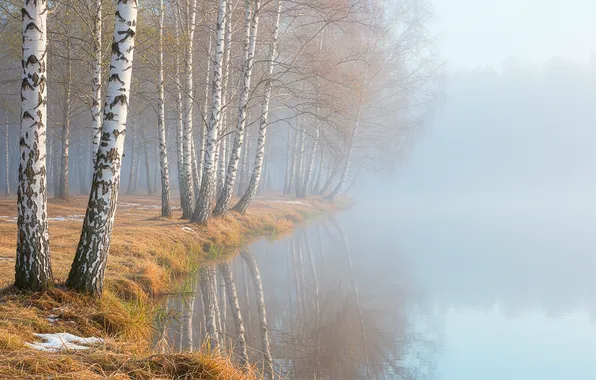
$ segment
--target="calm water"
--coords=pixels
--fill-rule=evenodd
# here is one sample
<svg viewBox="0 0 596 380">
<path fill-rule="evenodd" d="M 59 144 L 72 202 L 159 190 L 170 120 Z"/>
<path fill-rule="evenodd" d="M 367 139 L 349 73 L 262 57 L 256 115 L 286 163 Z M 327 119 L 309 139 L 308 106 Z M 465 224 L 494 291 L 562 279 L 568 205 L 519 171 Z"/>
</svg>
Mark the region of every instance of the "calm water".
<svg viewBox="0 0 596 380">
<path fill-rule="evenodd" d="M 261 240 L 248 247 L 260 269 L 269 330 L 269 338 L 275 370 L 290 379 L 379 379 L 495 380 L 596 379 L 596 329 L 594 313 L 596 309 L 596 236 L 596 214 L 581 211 L 494 207 L 455 208 L 457 213 L 430 207 L 424 211 L 410 205 L 377 207 L 361 204 L 349 211 L 316 221 L 286 237 L 275 241 Z M 166 330 L 168 341 L 176 349 L 197 348 L 205 338 L 205 319 L 197 281 L 188 285 L 186 297 L 173 297 L 167 301 L 170 314 L 175 317 Z M 261 335 L 256 295 L 250 274 L 242 257 L 238 256 L 231 262 L 251 360 L 263 366 Z M 224 324 L 227 345 L 237 347 L 237 336 L 228 306 Z M 217 292 L 222 295 L 223 283 L 217 271 Z"/>
</svg>

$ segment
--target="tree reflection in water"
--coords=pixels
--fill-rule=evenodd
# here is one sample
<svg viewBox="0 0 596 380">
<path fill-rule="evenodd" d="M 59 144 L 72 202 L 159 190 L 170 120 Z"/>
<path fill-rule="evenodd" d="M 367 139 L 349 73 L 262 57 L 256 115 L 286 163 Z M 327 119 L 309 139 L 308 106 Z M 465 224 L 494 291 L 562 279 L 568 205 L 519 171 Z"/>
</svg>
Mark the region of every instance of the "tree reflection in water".
<svg viewBox="0 0 596 380">
<path fill-rule="evenodd" d="M 276 241 L 262 241 L 242 250 L 242 254 L 228 263 L 219 263 L 220 285 L 225 283 L 228 312 L 220 314 L 221 327 L 216 330 L 226 334 L 219 342 L 228 341 L 236 352 L 235 358 L 243 362 L 242 344 L 246 341 L 248 359 L 270 378 L 272 370 L 276 378 L 305 379 L 433 379 L 440 328 L 433 320 L 432 306 L 402 284 L 398 286 L 389 278 L 403 273 L 383 273 L 383 263 L 372 263 L 373 268 L 380 268 L 377 274 L 365 276 L 353 260 L 356 254 L 360 264 L 367 252 L 351 251 L 349 240 L 340 223 L 330 219 L 295 232 L 292 236 Z M 180 302 L 178 297 L 168 301 L 167 306 L 170 310 L 178 308 L 179 321 L 173 320 L 168 327 L 171 347 L 183 350 L 197 348 L 207 335 L 203 319 L 211 321 L 213 310 L 208 304 L 216 301 L 215 292 L 203 292 L 205 308 L 198 297 L 186 297 L 191 302 Z M 192 295 L 201 294 L 196 280 L 188 293 Z M 190 323 L 192 331 L 190 342 L 186 339 Z M 216 280 L 202 281 L 215 288 Z M 234 283 L 234 275 L 242 278 Z M 256 316 L 249 320 L 241 316 Z"/>
</svg>

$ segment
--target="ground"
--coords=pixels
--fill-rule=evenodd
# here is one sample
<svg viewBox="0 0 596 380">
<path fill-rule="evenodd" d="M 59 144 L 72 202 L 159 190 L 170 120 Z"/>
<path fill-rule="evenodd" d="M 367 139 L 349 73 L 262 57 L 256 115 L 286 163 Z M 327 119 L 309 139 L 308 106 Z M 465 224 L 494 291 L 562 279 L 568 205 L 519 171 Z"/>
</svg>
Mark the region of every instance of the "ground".
<svg viewBox="0 0 596 380">
<path fill-rule="evenodd" d="M 0 378 L 10 377 L 29 378 L 46 375 L 63 378 L 98 377 L 110 376 L 120 378 L 170 378 L 190 373 L 193 378 L 238 378 L 240 372 L 225 358 L 215 353 L 170 354 L 166 353 L 157 354 L 151 346 L 152 323 L 159 309 L 159 296 L 175 289 L 183 277 L 197 268 L 206 260 L 224 260 L 239 246 L 261 235 L 275 236 L 290 231 L 293 225 L 311 217 L 336 210 L 342 206 L 317 199 L 298 201 L 272 197 L 256 199 L 245 215 L 232 212 L 221 218 L 215 218 L 206 226 L 199 226 L 179 219 L 181 212 L 176 209 L 172 218 L 160 218 L 159 198 L 123 196 L 119 200 L 106 275 L 106 291 L 102 299 L 94 299 L 73 293 L 62 288 L 68 274 L 78 241 L 87 199 L 83 197 L 74 197 L 67 201 L 50 200 L 48 209 L 51 259 L 57 289 L 48 292 L 33 294 L 20 293 L 11 288 L 14 278 L 14 263 L 16 248 L 16 197 L 0 199 L 0 285 L 3 289 L 0 295 Z M 86 337 L 98 337 L 105 341 L 100 346 L 80 352 L 41 353 L 28 347 L 25 343 L 41 342 L 32 334 L 63 333 Z M 245 372 L 242 377 L 252 377 Z"/>
</svg>

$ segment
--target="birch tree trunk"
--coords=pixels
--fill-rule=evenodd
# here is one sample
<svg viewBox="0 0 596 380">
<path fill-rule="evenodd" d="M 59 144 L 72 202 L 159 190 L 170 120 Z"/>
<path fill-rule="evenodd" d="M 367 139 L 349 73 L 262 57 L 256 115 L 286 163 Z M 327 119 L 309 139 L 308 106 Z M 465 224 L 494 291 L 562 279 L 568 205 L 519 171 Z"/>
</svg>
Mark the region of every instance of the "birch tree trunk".
<svg viewBox="0 0 596 380">
<path fill-rule="evenodd" d="M 64 94 L 62 136 L 62 148 L 60 178 L 60 182 L 58 198 L 65 200 L 69 198 L 69 158 L 70 136 L 71 106 L 71 95 L 72 73 L 71 46 L 69 31 L 68 33 L 69 27 L 67 24 L 66 47 L 66 76 L 64 86 Z M 69 17 L 68 11 L 65 17 Z M 68 3 L 66 7 L 70 7 Z"/>
<path fill-rule="evenodd" d="M 163 44 L 164 12 L 165 12 L 163 0 L 159 1 L 159 19 L 158 64 L 158 132 L 160 160 L 161 190 L 161 216 L 166 217 L 171 216 L 172 212 L 170 202 L 170 195 L 169 172 L 168 163 L 167 140 L 165 125 L 165 106 L 164 83 Z"/>
<path fill-rule="evenodd" d="M 323 195 L 331 188 L 334 179 L 337 173 L 340 169 L 341 168 L 339 164 L 340 163 L 336 163 L 332 170 L 330 170 L 329 175 L 326 181 L 323 186 L 319 191 L 318 194 Z"/>
<path fill-rule="evenodd" d="M 51 153 L 52 158 L 53 174 L 53 193 L 54 197 L 58 197 L 60 192 L 61 162 L 61 153 L 60 149 L 61 145 L 61 140 L 58 136 L 58 131 L 55 131 L 53 139 L 53 145 Z"/>
<path fill-rule="evenodd" d="M 77 147 L 76 151 L 78 156 L 77 164 L 78 168 L 78 173 L 79 173 L 78 177 L 80 189 L 80 194 L 87 194 L 87 187 L 85 171 L 86 159 L 86 155 L 83 155 L 83 148 L 82 150 L 83 142 L 83 136 L 81 130 L 78 135 Z"/>
<path fill-rule="evenodd" d="M 176 137 L 177 159 L 177 165 L 178 183 L 180 199 L 180 205 L 182 209 L 185 203 L 184 180 L 185 182 L 183 162 L 183 130 L 182 107 L 182 89 L 180 79 L 180 52 L 179 21 L 176 17 L 175 28 L 176 48 L 175 65 L 176 107 Z"/>
<path fill-rule="evenodd" d="M 193 117 L 193 52 L 196 12 L 196 0 L 187 0 L 189 3 L 189 17 L 187 21 L 187 35 L 185 59 L 184 65 L 185 67 L 185 95 L 183 99 L 183 192 L 183 201 L 182 206 L 183 212 L 182 219 L 190 218 L 193 211 L 194 201 L 194 197 L 192 163 L 192 141 L 193 137 L 192 133 Z"/>
<path fill-rule="evenodd" d="M 251 273 L 252 278 L 255 291 L 261 332 L 262 350 L 265 367 L 265 373 L 267 378 L 273 379 L 274 376 L 273 371 L 273 362 L 271 354 L 269 337 L 268 334 L 268 325 L 266 313 L 266 307 L 265 303 L 262 283 L 258 266 L 254 257 L 249 250 L 245 249 L 241 254 L 247 265 Z"/>
<path fill-rule="evenodd" d="M 4 129 L 5 129 L 4 133 L 5 147 L 5 196 L 8 196 L 7 197 L 11 195 L 10 182 L 10 171 L 9 148 L 9 131 L 8 124 L 6 124 Z"/>
<path fill-rule="evenodd" d="M 315 159 L 317 151 L 318 145 L 319 135 L 320 133 L 317 125 L 315 128 L 315 137 L 313 142 L 312 153 L 308 162 L 307 162 L 304 174 L 304 177 L 300 191 L 300 197 L 304 197 L 308 196 L 308 193 L 310 189 L 311 178 Z"/>
<path fill-rule="evenodd" d="M 255 0 L 254 8 L 254 12 L 251 12 L 251 7 L 250 0 L 246 0 L 245 27 L 244 52 L 244 57 L 242 77 L 240 85 L 240 90 L 238 108 L 238 115 L 235 139 L 231 150 L 230 159 L 227 170 L 226 180 L 213 213 L 216 216 L 222 215 L 227 211 L 229 202 L 232 196 L 243 140 L 245 127 L 252 71 L 254 59 L 260 9 L 261 4 L 260 0 Z"/>
<path fill-rule="evenodd" d="M 230 145 L 226 130 L 228 126 L 228 120 L 230 112 L 229 104 L 229 85 L 231 73 L 230 66 L 231 66 L 232 34 L 232 23 L 231 19 L 232 13 L 231 3 L 229 0 L 226 5 L 226 19 L 225 41 L 224 72 L 222 82 L 222 121 L 220 125 L 220 132 L 221 130 L 220 141 L 221 147 L 218 180 L 217 198 L 219 197 L 225 184 L 226 168 L 227 158 L 229 154 L 228 150 Z"/>
<path fill-rule="evenodd" d="M 222 346 L 226 346 L 227 328 L 226 324 L 227 320 L 227 302 L 225 281 L 224 282 L 223 276 L 219 283 L 219 287 L 218 292 L 221 300 L 219 305 L 220 313 L 221 337 L 221 342 Z"/>
<path fill-rule="evenodd" d="M 209 91 L 211 87 L 210 73 L 211 71 L 211 60 L 212 38 L 212 29 L 210 28 L 209 32 L 207 54 L 207 66 L 205 71 L 206 75 L 205 88 L 204 96 L 205 96 L 202 113 L 202 117 L 200 129 L 200 141 L 197 160 L 198 171 L 199 177 L 197 182 L 198 186 L 197 191 L 199 191 L 201 186 L 202 180 L 204 162 L 205 148 L 205 136 L 207 128 L 209 108 Z"/>
<path fill-rule="evenodd" d="M 142 130 L 143 148 L 146 173 L 146 183 L 148 195 L 151 196 L 154 194 L 153 192 L 151 180 L 151 176 L 150 161 L 148 151 L 148 146 L 149 144 L 146 138 L 146 135 L 144 130 Z"/>
<path fill-rule="evenodd" d="M 15 272 L 15 287 L 26 290 L 38 291 L 53 287 L 53 279 L 50 261 L 49 238 L 47 216 L 46 161 L 47 87 L 47 35 L 46 30 L 47 8 L 46 0 L 25 0 L 22 10 L 22 63 L 20 158 L 17 208 L 18 212 L 17 226 L 18 230 Z"/>
<path fill-rule="evenodd" d="M 304 157 L 303 156 L 304 152 L 305 140 L 305 133 L 304 126 L 300 125 L 303 123 L 298 122 L 298 141 L 296 153 L 295 183 L 295 194 L 298 198 L 300 196 L 301 184 L 302 184 L 303 176 Z"/>
<path fill-rule="evenodd" d="M 137 158 L 135 143 L 137 139 L 135 132 L 135 127 L 133 122 L 130 126 L 131 144 L 130 153 L 131 159 L 130 161 L 131 163 L 129 175 L 129 180 L 127 188 L 127 194 L 133 194 L 135 191 L 135 172 L 136 168 Z"/>
<path fill-rule="evenodd" d="M 96 12 L 94 20 L 93 51 L 94 68 L 93 72 L 92 95 L 92 105 L 91 109 L 92 125 L 92 149 L 92 159 L 93 169 L 95 169 L 97 152 L 101 138 L 101 94 L 102 72 L 102 0 L 95 0 Z"/>
<path fill-rule="evenodd" d="M 237 195 L 240 196 L 243 194 L 245 187 L 245 180 L 248 171 L 248 167 L 249 153 L 251 149 L 250 144 L 250 129 L 245 127 L 244 134 L 244 140 L 245 144 L 241 151 L 240 167 L 238 171 L 238 182 Z"/>
<path fill-rule="evenodd" d="M 221 116 L 222 96 L 222 73 L 224 45 L 225 44 L 224 35 L 226 19 L 226 0 L 219 0 L 218 15 L 216 28 L 217 32 L 216 37 L 216 50 L 213 64 L 212 93 L 211 111 L 209 122 L 205 136 L 206 141 L 204 163 L 203 177 L 199 199 L 191 219 L 192 222 L 203 224 L 207 223 L 210 215 L 216 188 L 215 177 L 215 152 L 218 136 L 218 130 Z"/>
<path fill-rule="evenodd" d="M 137 0 L 118 0 L 116 7 L 116 15 L 112 46 L 110 73 L 106 97 L 102 129 L 102 136 L 97 157 L 97 163 L 87 209 L 77 250 L 67 281 L 67 286 L 78 291 L 100 297 L 103 291 L 104 274 L 108 256 L 120 182 L 120 177 L 131 82 L 135 34 L 137 18 Z"/>
<path fill-rule="evenodd" d="M 244 326 L 235 286 L 229 262 L 226 262 L 219 265 L 219 269 L 224 279 L 230 309 L 233 319 L 237 335 L 238 336 L 236 341 L 233 345 L 237 351 L 240 358 L 241 365 L 246 366 L 248 363 L 248 357 L 246 345 Z"/>
<path fill-rule="evenodd" d="M 241 213 L 245 212 L 255 195 L 258 188 L 261 176 L 265 149 L 267 127 L 268 123 L 269 105 L 271 97 L 272 85 L 272 79 L 276 56 L 278 34 L 281 9 L 281 0 L 277 0 L 276 12 L 273 35 L 273 39 L 270 46 L 268 68 L 264 97 L 261 107 L 261 113 L 259 123 L 259 132 L 256 151 L 255 162 L 252 175 L 247 189 L 242 197 L 233 209 Z"/>
<path fill-rule="evenodd" d="M 296 138 L 295 134 L 296 133 L 292 134 L 292 129 L 290 125 L 288 125 L 288 142 L 286 158 L 286 174 L 284 184 L 283 195 L 289 195 L 292 184 L 291 183 L 293 175 L 294 155 L 296 142 Z M 292 141 L 292 136 L 294 137 L 293 142 Z"/>
<path fill-rule="evenodd" d="M 315 194 L 319 194 L 320 182 L 322 177 L 323 169 L 324 171 L 325 156 L 325 152 L 324 147 L 325 146 L 321 145 L 319 161 L 318 169 L 316 179 L 312 187 L 311 192 Z"/>
</svg>

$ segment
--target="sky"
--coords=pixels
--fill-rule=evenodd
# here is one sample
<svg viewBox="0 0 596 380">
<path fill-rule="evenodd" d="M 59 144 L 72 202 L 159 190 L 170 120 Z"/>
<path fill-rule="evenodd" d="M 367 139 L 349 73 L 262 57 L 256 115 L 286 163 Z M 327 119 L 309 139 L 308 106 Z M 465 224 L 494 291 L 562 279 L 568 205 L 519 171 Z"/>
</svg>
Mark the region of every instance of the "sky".
<svg viewBox="0 0 596 380">
<path fill-rule="evenodd" d="M 487 65 L 498 68 L 505 59 L 512 56 L 522 61 L 534 64 L 541 64 L 554 56 L 582 64 L 590 63 L 592 55 L 596 52 L 596 23 L 593 18 L 596 13 L 596 1 L 592 0 L 432 0 L 436 17 L 433 28 L 440 38 L 440 50 L 452 69 L 464 69 Z"/>
</svg>

